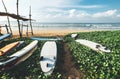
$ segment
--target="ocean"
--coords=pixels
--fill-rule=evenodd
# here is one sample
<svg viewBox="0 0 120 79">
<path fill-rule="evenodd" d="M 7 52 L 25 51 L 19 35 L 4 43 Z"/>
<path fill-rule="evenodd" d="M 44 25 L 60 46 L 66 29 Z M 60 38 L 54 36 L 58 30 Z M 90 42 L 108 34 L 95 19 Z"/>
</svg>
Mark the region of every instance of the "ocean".
<svg viewBox="0 0 120 79">
<path fill-rule="evenodd" d="M 120 30 L 120 23 L 44 23 L 36 22 L 32 22 L 33 29 L 36 30 Z M 17 30 L 18 29 L 17 24 L 17 22 L 11 22 L 11 26 L 12 30 Z M 4 25 L 8 22 L 2 21 L 4 22 L 0 22 L 0 25 Z M 25 23 L 21 22 L 21 27 L 22 25 L 22 24 L 27 25 L 28 24 L 29 26 L 29 23 L 27 22 L 23 22 Z M 22 27 L 24 28 L 25 31 L 26 29 L 26 27 Z"/>
</svg>

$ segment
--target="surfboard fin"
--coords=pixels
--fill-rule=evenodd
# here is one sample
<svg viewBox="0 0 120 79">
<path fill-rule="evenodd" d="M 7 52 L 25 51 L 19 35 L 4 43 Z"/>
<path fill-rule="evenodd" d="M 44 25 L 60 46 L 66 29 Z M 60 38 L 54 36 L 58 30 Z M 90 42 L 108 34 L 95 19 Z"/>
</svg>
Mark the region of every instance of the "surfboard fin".
<svg viewBox="0 0 120 79">
<path fill-rule="evenodd" d="M 48 67 L 52 67 L 53 65 L 54 64 L 47 63 L 46 67 L 47 66 Z"/>
<path fill-rule="evenodd" d="M 43 60 L 43 56 L 41 56 L 40 59 L 41 62 Z"/>
</svg>

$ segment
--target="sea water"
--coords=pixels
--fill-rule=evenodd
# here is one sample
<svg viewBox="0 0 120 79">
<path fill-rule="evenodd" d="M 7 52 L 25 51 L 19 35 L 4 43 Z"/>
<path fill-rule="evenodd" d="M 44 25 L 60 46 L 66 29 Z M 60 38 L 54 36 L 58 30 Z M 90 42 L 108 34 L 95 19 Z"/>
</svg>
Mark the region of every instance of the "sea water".
<svg viewBox="0 0 120 79">
<path fill-rule="evenodd" d="M 46 23 L 36 22 L 32 22 L 33 30 L 120 30 L 120 23 Z M 18 30 L 17 22 L 11 22 L 11 26 L 12 30 Z M 22 27 L 22 24 L 27 25 L 28 24 L 29 26 L 29 22 L 20 22 Z M 0 22 L 0 25 L 4 25 L 8 22 L 3 21 L 5 22 Z M 24 25 L 23 29 L 26 30 L 26 28 Z"/>
<path fill-rule="evenodd" d="M 40 30 L 49 29 L 53 29 L 66 30 L 64 29 L 69 30 L 120 30 L 120 23 L 35 23 L 37 24 L 33 24 L 36 29 L 42 29 Z"/>
</svg>

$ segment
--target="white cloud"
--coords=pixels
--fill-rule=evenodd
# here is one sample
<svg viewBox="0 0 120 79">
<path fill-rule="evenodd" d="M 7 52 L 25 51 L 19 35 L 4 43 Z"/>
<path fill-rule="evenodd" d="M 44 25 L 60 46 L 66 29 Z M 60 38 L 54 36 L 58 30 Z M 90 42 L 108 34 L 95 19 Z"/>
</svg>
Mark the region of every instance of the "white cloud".
<svg viewBox="0 0 120 79">
<path fill-rule="evenodd" d="M 86 11 L 74 9 L 68 10 L 54 9 L 56 10 L 51 10 L 53 11 L 53 13 L 55 12 L 54 11 L 57 13 L 55 14 L 47 14 L 48 15 L 44 14 L 39 17 L 43 17 L 41 18 L 45 20 L 44 21 L 50 22 L 48 21 L 53 22 L 118 22 L 120 20 L 119 16 L 120 18 L 120 14 L 118 14 L 118 10 L 114 9 L 116 10 L 108 10 L 103 12 L 95 13 L 90 13 Z"/>
<path fill-rule="evenodd" d="M 96 18 L 103 17 L 109 17 L 115 15 L 116 15 L 117 10 L 115 8 L 114 10 L 110 10 L 103 12 L 101 12 L 93 14 L 93 17 L 98 17 Z"/>
<path fill-rule="evenodd" d="M 119 14 L 116 16 L 120 18 L 120 14 Z"/>
<path fill-rule="evenodd" d="M 44 17 L 48 18 L 51 18 L 51 14 L 48 14 Z"/>
<path fill-rule="evenodd" d="M 19 0 L 19 9 L 20 15 L 28 16 L 29 12 L 29 7 L 31 4 L 32 8 L 32 18 L 38 21 L 45 22 L 74 22 L 72 21 L 77 22 L 94 22 L 98 21 L 97 22 L 101 21 L 105 22 L 103 21 L 120 21 L 120 14 L 118 10 L 117 9 L 109 10 L 101 12 L 98 12 L 100 7 L 101 9 L 106 6 L 104 5 L 81 5 L 77 3 L 79 3 L 83 0 Z M 7 8 L 10 13 L 16 13 L 16 0 L 4 0 Z M 3 8 L 2 4 L 0 0 L 0 11 L 4 11 L 4 6 Z M 2 17 L 0 17 L 0 20 L 5 20 L 7 18 L 5 16 L 5 19 Z M 94 14 L 92 11 L 90 12 L 91 9 L 94 10 Z M 96 9 L 98 9 L 97 12 L 96 14 Z M 89 9 L 89 13 L 88 11 Z"/>
<path fill-rule="evenodd" d="M 72 18 L 73 17 L 78 18 L 81 17 L 79 18 L 84 17 L 92 16 L 90 14 L 85 11 L 78 10 L 74 9 L 70 9 L 72 10 L 69 10 L 69 17 Z"/>
<path fill-rule="evenodd" d="M 57 18 L 62 17 L 62 13 L 61 15 L 60 13 L 55 15 L 52 17 Z"/>
<path fill-rule="evenodd" d="M 78 17 L 85 17 L 90 15 L 87 13 L 81 13 L 76 16 Z"/>
<path fill-rule="evenodd" d="M 75 9 L 71 9 L 70 11 L 69 9 L 69 17 L 74 17 L 76 10 Z"/>
<path fill-rule="evenodd" d="M 56 6 L 59 8 L 76 8 L 89 9 L 102 8 L 105 6 L 102 5 L 64 5 L 60 6 Z"/>
<path fill-rule="evenodd" d="M 47 8 L 44 10 L 42 11 L 51 12 L 59 13 L 60 12 L 61 13 L 62 11 L 62 13 L 67 11 L 61 9 L 55 8 Z"/>
<path fill-rule="evenodd" d="M 78 8 L 89 8 L 87 9 L 92 8 L 101 8 L 105 6 L 99 5 L 81 5 L 83 6 L 78 6 Z"/>
</svg>

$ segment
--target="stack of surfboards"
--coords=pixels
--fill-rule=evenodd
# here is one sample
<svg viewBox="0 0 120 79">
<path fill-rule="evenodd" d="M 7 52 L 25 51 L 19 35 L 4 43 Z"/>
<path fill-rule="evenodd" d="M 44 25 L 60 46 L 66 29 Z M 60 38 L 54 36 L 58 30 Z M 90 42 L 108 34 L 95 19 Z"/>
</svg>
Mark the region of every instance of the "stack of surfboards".
<svg viewBox="0 0 120 79">
<path fill-rule="evenodd" d="M 75 41 L 90 48 L 96 51 L 107 52 L 107 53 L 111 52 L 110 49 L 109 49 L 106 47 L 98 43 L 93 42 L 88 40 L 82 39 L 78 39 Z"/>
<path fill-rule="evenodd" d="M 5 39 L 11 36 L 11 33 L 7 33 L 9 34 L 5 34 L 1 36 L 0 37 L 0 42 L 1 42 Z"/>
<path fill-rule="evenodd" d="M 44 75 L 49 75 L 53 72 L 57 58 L 57 46 L 55 41 L 49 41 L 45 42 L 45 43 L 42 48 L 40 56 L 40 63 L 42 71 L 46 74 Z"/>
<path fill-rule="evenodd" d="M 36 40 L 32 42 L 28 45 L 22 49 L 13 54 L 9 56 L 5 59 L 0 61 L 0 71 L 2 71 L 10 68 L 15 66 L 23 61 L 24 61 L 30 56 L 31 56 L 37 47 L 38 40 L 37 42 Z"/>
<path fill-rule="evenodd" d="M 13 49 L 24 43 L 24 41 L 16 41 L 18 42 L 14 42 L 7 45 L 0 49 L 0 56 L 4 55 L 4 54 L 8 53 Z"/>
</svg>

